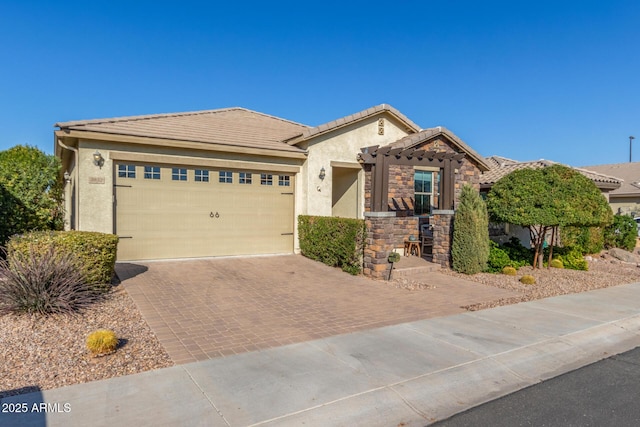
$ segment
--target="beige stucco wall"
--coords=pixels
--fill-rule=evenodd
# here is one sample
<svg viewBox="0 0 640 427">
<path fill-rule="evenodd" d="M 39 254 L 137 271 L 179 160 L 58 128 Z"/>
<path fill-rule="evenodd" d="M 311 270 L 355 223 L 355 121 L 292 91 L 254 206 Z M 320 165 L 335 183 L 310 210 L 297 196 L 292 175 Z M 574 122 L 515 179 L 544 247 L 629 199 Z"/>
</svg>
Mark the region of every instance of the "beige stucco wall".
<svg viewBox="0 0 640 427">
<path fill-rule="evenodd" d="M 387 114 L 381 114 L 350 125 L 313 139 L 300 145 L 301 148 L 308 150 L 308 158 L 302 169 L 302 174 L 307 177 L 306 182 L 299 186 L 300 192 L 300 211 L 296 214 L 303 214 L 327 216 L 332 216 L 332 192 L 333 180 L 331 162 L 343 162 L 357 165 L 357 156 L 361 148 L 376 145 L 382 146 L 398 140 L 408 135 L 405 127 Z M 360 218 L 363 218 L 364 208 L 364 173 L 360 170 L 358 182 L 359 206 L 358 210 Z M 384 118 L 384 135 L 378 135 L 378 118 Z M 324 167 L 326 175 L 324 180 L 319 179 L 319 173 Z"/>
<path fill-rule="evenodd" d="M 623 198 L 610 195 L 610 205 L 614 213 L 631 214 L 636 216 L 640 216 L 640 196 L 636 197 Z"/>
</svg>

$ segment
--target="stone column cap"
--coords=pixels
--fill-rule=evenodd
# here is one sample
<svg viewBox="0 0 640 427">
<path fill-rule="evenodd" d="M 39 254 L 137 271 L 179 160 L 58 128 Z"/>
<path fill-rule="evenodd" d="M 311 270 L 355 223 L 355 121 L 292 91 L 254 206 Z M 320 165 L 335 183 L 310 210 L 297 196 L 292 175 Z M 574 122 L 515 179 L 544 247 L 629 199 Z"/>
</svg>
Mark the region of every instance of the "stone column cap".
<svg viewBox="0 0 640 427">
<path fill-rule="evenodd" d="M 445 215 L 453 215 L 455 214 L 455 210 L 434 210 L 433 209 L 432 214 Z"/>
<path fill-rule="evenodd" d="M 396 217 L 396 212 L 394 211 L 387 211 L 385 212 L 365 212 L 364 215 L 366 217 L 378 218 L 391 217 Z"/>
</svg>

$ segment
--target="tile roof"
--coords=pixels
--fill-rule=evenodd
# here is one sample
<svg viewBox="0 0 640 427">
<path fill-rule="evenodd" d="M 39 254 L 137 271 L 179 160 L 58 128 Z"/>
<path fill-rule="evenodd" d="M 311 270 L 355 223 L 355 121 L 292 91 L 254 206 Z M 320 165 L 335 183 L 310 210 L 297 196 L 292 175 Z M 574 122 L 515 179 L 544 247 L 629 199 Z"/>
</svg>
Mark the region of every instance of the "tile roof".
<svg viewBox="0 0 640 427">
<path fill-rule="evenodd" d="M 417 133 L 410 135 L 388 145 L 399 148 L 406 148 L 415 146 L 434 137 L 441 135 L 444 135 L 466 154 L 487 170 L 491 169 L 491 164 L 487 162 L 485 158 L 479 154 L 452 132 L 446 128 L 441 126 L 422 130 Z"/>
<path fill-rule="evenodd" d="M 483 173 L 480 178 L 480 186 L 483 188 L 489 188 L 500 179 L 513 171 L 528 168 L 533 169 L 537 169 L 561 163 L 543 159 L 532 161 L 521 162 L 498 156 L 492 156 L 487 159 L 490 164 L 494 165 L 490 170 Z M 581 168 L 571 167 L 593 181 L 599 188 L 604 189 L 618 188 L 621 184 L 621 180 L 617 178 Z"/>
<path fill-rule="evenodd" d="M 157 138 L 255 148 L 294 152 L 304 152 L 297 147 L 290 146 L 282 141 L 308 129 L 308 126 L 265 114 L 238 107 L 181 113 L 161 114 L 65 122 L 55 123 L 58 128 L 64 129 L 151 138 Z"/>
<path fill-rule="evenodd" d="M 624 180 L 620 188 L 610 193 L 612 195 L 640 195 L 640 162 L 629 162 L 627 163 L 607 164 L 603 165 L 585 166 L 582 168 L 584 169 L 599 173 L 615 176 L 623 180 Z"/>
<path fill-rule="evenodd" d="M 420 130 L 420 127 L 395 108 L 387 104 L 381 104 L 356 113 L 346 116 L 315 127 L 308 128 L 299 134 L 294 136 L 287 141 L 290 145 L 294 145 L 319 135 L 348 125 L 358 121 L 378 114 L 382 112 L 387 112 L 394 116 L 405 125 L 408 131 L 413 132 Z"/>
</svg>

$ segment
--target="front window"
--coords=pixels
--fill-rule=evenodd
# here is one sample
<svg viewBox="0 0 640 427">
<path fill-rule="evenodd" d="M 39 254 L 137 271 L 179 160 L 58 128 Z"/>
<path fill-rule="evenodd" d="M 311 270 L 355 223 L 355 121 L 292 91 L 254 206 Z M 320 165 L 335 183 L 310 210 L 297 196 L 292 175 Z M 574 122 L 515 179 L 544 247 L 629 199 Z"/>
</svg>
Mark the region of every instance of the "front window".
<svg viewBox="0 0 640 427">
<path fill-rule="evenodd" d="M 239 183 L 242 184 L 252 184 L 252 173 L 246 172 L 240 172 L 239 175 Z"/>
<path fill-rule="evenodd" d="M 290 186 L 290 176 L 286 175 L 279 175 L 278 184 L 280 186 Z"/>
<path fill-rule="evenodd" d="M 233 181 L 232 176 L 232 172 L 228 171 L 219 171 L 219 182 L 222 183 L 232 183 Z"/>
<path fill-rule="evenodd" d="M 414 184 L 415 198 L 414 211 L 415 215 L 426 215 L 431 213 L 434 191 L 434 173 L 430 171 L 424 171 L 416 170 L 414 174 Z"/>
<path fill-rule="evenodd" d="M 197 169 L 196 168 L 194 177 L 196 182 L 209 182 L 209 171 L 207 170 L 203 170 Z"/>
<path fill-rule="evenodd" d="M 261 174 L 261 185 L 267 185 L 269 186 L 273 185 L 273 175 L 271 174 Z"/>
<path fill-rule="evenodd" d="M 123 178 L 135 178 L 135 165 L 119 164 L 118 167 L 118 177 Z"/>
<path fill-rule="evenodd" d="M 160 178 L 160 167 L 158 166 L 144 166 L 144 179 L 150 179 L 159 180 Z"/>
<path fill-rule="evenodd" d="M 185 168 L 172 168 L 172 180 L 177 181 L 186 181 L 187 179 L 187 169 Z"/>
</svg>

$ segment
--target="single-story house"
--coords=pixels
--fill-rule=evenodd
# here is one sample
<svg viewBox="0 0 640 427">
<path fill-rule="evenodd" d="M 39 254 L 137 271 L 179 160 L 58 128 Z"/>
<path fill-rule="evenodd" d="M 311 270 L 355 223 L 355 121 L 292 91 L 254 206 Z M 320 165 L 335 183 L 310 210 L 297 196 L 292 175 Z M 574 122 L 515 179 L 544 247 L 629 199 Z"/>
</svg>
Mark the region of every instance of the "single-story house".
<svg viewBox="0 0 640 427">
<path fill-rule="evenodd" d="M 120 237 L 118 260 L 133 260 L 283 253 L 298 252 L 296 217 L 302 214 L 363 218 L 370 213 L 383 212 L 395 216 L 395 246 L 402 246 L 402 239 L 417 231 L 419 220 L 434 212 L 453 212 L 461 184 L 467 181 L 479 189 L 482 175 L 491 169 L 490 163 L 449 130 L 442 127 L 423 129 L 390 105 L 382 104 L 319 126 L 313 127 L 243 108 L 228 108 L 203 111 L 63 122 L 55 124 L 55 152 L 62 162 L 65 181 L 66 224 L 68 229 L 114 233 Z"/>
<path fill-rule="evenodd" d="M 584 166 L 583 169 L 603 174 L 610 175 L 617 177 L 622 181 L 622 185 L 609 193 L 609 202 L 614 213 L 625 214 L 629 214 L 635 217 L 640 216 L 640 162 L 630 162 L 626 163 L 608 164 L 602 165 Z"/>
</svg>

